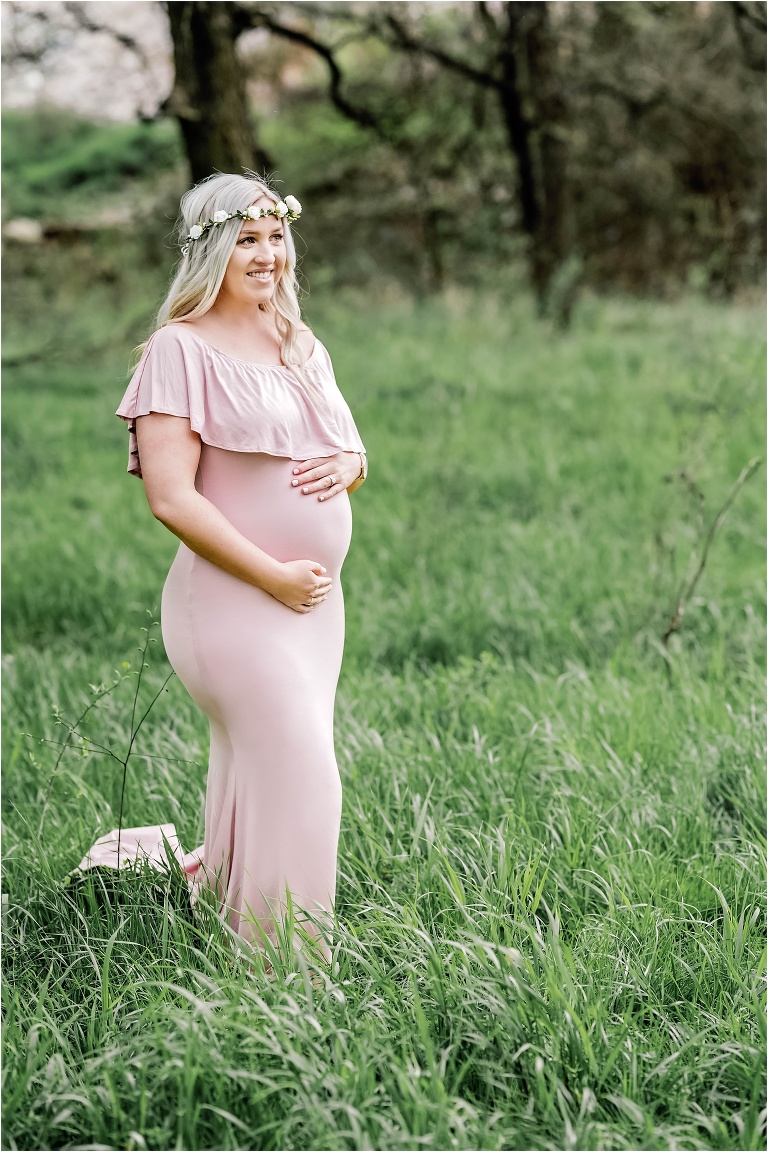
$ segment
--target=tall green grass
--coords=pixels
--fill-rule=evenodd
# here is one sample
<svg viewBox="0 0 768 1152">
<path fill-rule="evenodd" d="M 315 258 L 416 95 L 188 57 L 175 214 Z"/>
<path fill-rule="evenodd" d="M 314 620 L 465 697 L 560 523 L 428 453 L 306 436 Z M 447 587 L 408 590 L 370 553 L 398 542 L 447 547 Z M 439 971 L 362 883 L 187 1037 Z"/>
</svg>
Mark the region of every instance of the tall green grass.
<svg viewBox="0 0 768 1152">
<path fill-rule="evenodd" d="M 287 940 L 272 976 L 249 971 L 214 915 L 191 919 L 179 878 L 139 875 L 66 886 L 62 881 L 97 836 L 115 826 L 123 779 L 118 764 L 76 740 L 52 775 L 59 748 L 21 735 L 63 740 L 51 706 L 74 717 L 118 668 L 127 678 L 90 713 L 85 734 L 106 749 L 125 750 L 139 644 L 176 545 L 149 513 L 140 483 L 126 477 L 126 430 L 114 416 L 147 285 L 137 278 L 130 321 L 119 308 L 120 284 L 84 285 L 76 313 L 52 290 L 52 354 L 30 358 L 31 335 L 17 326 L 7 346 L 5 653 L 5 1148 L 511 1149 L 516 1148 L 750 1149 L 764 1147 L 765 807 L 764 784 L 764 478 L 761 471 L 741 490 L 716 539 L 680 630 L 666 651 L 660 643 L 685 564 L 745 463 L 762 452 L 764 344 L 761 311 L 705 305 L 583 300 L 572 332 L 556 337 L 534 320 L 528 302 L 449 296 L 429 303 L 340 297 L 310 302 L 309 319 L 327 345 L 371 458 L 369 482 L 352 496 L 355 534 L 343 572 L 348 632 L 336 714 L 336 741 L 344 791 L 334 964 L 315 981 Z M 126 781 L 126 824 L 175 822 L 186 848 L 202 841 L 207 726 L 174 679 L 144 725 Z M 161 643 L 151 645 L 142 699 L 150 700 L 168 672 Z"/>
</svg>

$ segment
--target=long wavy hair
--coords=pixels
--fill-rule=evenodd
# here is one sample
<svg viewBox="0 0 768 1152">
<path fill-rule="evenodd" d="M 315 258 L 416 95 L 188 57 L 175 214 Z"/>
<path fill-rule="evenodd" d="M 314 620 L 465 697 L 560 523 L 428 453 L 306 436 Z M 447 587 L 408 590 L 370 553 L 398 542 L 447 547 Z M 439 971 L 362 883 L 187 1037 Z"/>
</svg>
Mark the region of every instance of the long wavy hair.
<svg viewBox="0 0 768 1152">
<path fill-rule="evenodd" d="M 208 230 L 202 237 L 190 244 L 180 260 L 165 298 L 158 309 L 152 331 L 170 324 L 203 316 L 212 306 L 216 299 L 243 223 L 240 218 L 235 218 Z M 230 212 L 245 209 L 263 194 L 276 202 L 282 198 L 263 178 L 245 169 L 244 174 L 216 173 L 194 185 L 182 197 L 175 233 L 179 246 L 185 243 L 191 227 L 199 221 L 210 219 L 219 210 Z M 276 312 L 276 328 L 280 337 L 282 360 L 304 383 L 308 383 L 304 370 L 306 358 L 297 340 L 301 319 L 296 274 L 296 251 L 290 227 L 283 218 L 286 253 L 286 262 L 270 301 L 259 305 L 262 310 Z M 140 355 L 147 341 L 135 350 Z"/>
</svg>

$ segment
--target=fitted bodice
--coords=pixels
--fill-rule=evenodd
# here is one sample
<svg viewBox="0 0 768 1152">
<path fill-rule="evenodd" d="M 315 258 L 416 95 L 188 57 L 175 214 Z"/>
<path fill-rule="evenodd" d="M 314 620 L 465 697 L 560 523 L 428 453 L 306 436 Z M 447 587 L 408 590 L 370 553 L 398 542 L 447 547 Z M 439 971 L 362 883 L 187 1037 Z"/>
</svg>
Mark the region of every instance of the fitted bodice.
<svg viewBox="0 0 768 1152">
<path fill-rule="evenodd" d="M 150 336 L 116 414 L 128 423 L 130 436 L 128 472 L 142 477 L 134 422 L 138 416 L 156 412 L 186 417 L 205 445 L 235 452 L 261 453 L 298 460 L 345 451 L 366 451 L 347 403 L 337 385 L 329 353 L 318 339 L 301 375 L 287 366 L 254 364 L 228 355 L 198 336 L 189 326 L 181 322 L 167 325 Z"/>
</svg>

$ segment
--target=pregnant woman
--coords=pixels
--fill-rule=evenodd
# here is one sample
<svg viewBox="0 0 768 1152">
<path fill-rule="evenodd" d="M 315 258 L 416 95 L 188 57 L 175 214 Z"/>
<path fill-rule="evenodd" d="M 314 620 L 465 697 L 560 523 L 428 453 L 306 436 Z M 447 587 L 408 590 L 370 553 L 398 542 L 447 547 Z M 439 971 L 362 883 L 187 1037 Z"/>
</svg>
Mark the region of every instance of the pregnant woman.
<svg viewBox="0 0 768 1152">
<path fill-rule="evenodd" d="M 193 187 L 182 199 L 180 220 L 181 262 L 118 411 L 130 428 L 129 472 L 143 479 L 151 512 L 181 541 L 162 593 L 161 627 L 168 658 L 188 692 L 210 720 L 210 748 L 203 846 L 184 858 L 194 898 L 206 884 L 235 931 L 258 945 L 264 931 L 271 937 L 290 895 L 299 920 L 309 911 L 307 927 L 328 957 L 327 934 L 320 926 L 334 904 L 341 790 L 333 737 L 334 702 L 344 643 L 344 603 L 339 574 L 352 537 L 350 493 L 364 481 L 367 469 L 365 449 L 349 409 L 337 385 L 328 352 L 301 320 L 295 281 L 295 251 L 290 228 L 302 207 L 291 195 L 283 200 L 255 175 L 218 174 Z"/>
</svg>

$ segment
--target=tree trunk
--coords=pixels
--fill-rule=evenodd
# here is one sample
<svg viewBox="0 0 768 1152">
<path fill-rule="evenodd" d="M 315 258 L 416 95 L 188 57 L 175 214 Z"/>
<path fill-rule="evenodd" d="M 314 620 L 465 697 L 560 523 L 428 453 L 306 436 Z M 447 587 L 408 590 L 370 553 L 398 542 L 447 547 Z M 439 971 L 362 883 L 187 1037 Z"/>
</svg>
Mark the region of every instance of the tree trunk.
<svg viewBox="0 0 768 1152">
<path fill-rule="evenodd" d="M 250 124 L 243 73 L 236 54 L 236 40 L 238 31 L 233 18 L 233 4 L 225 0 L 172 0 L 166 4 L 174 50 L 175 78 L 173 89 L 164 106 L 164 111 L 177 119 L 181 128 L 193 181 L 197 182 L 215 171 L 238 173 L 244 168 L 257 170 L 272 167 L 270 157 L 257 145 Z"/>
<path fill-rule="evenodd" d="M 556 286 L 557 273 L 564 267 L 567 255 L 567 112 L 557 74 L 555 42 L 551 30 L 547 2 L 506 2 L 504 6 L 505 24 L 499 49 L 501 68 L 500 102 L 510 144 L 518 169 L 522 227 L 528 238 L 528 256 L 531 280 L 541 312 L 551 314 L 563 325 L 567 324 L 573 297 L 572 285 Z"/>
</svg>

